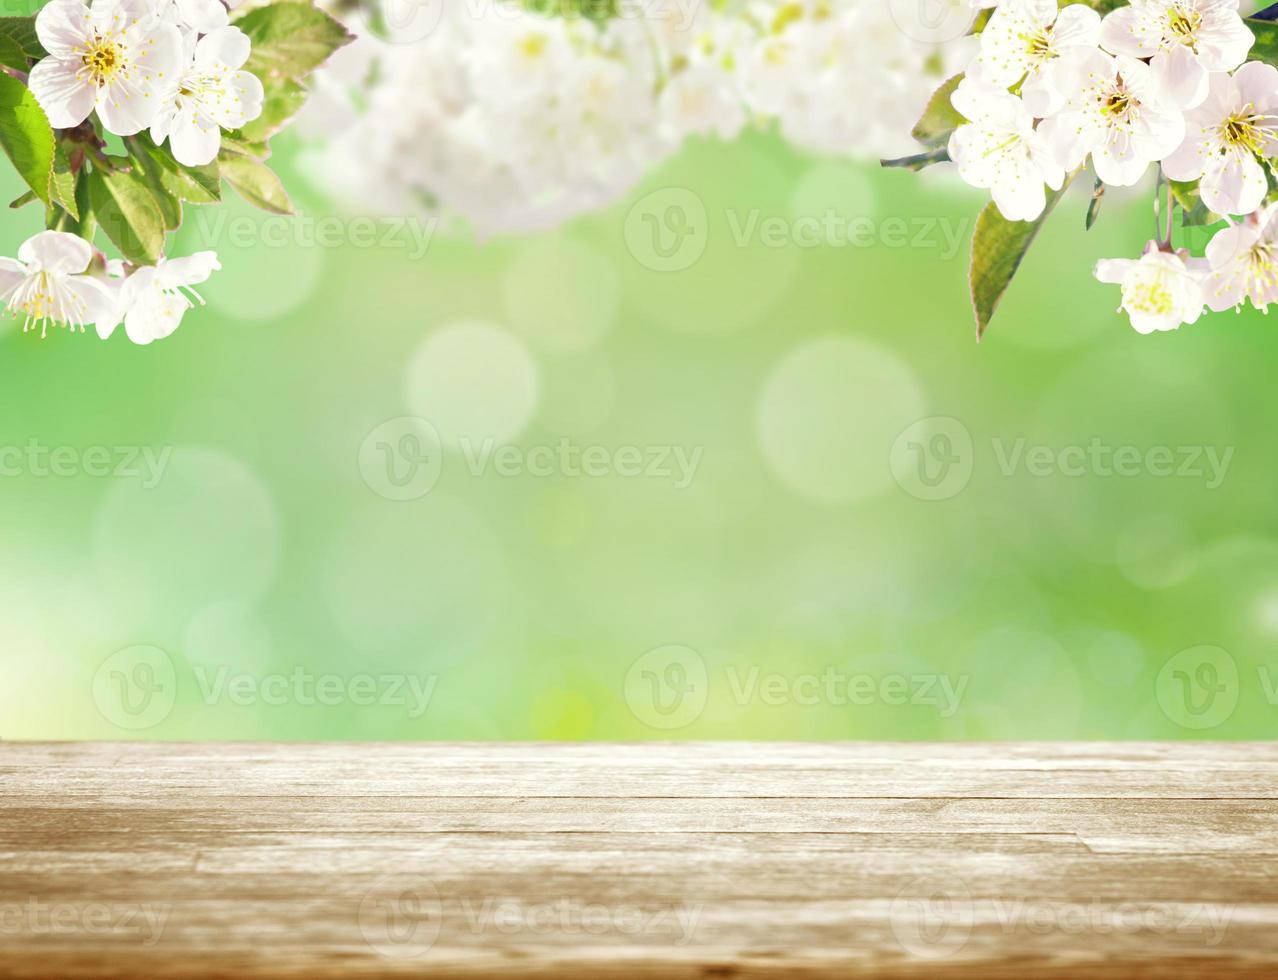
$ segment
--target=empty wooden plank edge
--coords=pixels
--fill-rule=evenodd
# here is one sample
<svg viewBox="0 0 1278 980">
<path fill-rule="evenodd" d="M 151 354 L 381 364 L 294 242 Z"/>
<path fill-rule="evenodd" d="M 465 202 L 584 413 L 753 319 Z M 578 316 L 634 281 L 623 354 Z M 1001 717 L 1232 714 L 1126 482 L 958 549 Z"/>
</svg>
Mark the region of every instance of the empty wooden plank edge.
<svg viewBox="0 0 1278 980">
<path fill-rule="evenodd" d="M 0 977 L 849 977 L 1258 977 L 1278 974 L 1278 749 L 1272 744 L 687 744 L 623 745 L 0 743 Z"/>
</svg>

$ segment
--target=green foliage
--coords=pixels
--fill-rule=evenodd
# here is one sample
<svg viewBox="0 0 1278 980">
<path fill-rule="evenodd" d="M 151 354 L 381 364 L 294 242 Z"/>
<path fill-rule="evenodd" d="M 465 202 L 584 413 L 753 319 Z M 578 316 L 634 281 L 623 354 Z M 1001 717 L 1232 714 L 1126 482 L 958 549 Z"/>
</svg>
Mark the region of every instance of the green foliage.
<svg viewBox="0 0 1278 980">
<path fill-rule="evenodd" d="M 39 42 L 35 27 L 35 18 L 30 17 L 0 17 L 0 37 L 4 42 L 0 47 L 11 52 L 19 51 L 26 60 L 35 61 L 45 57 L 47 53 Z M 9 66 L 25 71 L 26 64 L 15 65 L 5 61 Z"/>
<path fill-rule="evenodd" d="M 992 202 L 985 207 L 978 218 L 973 238 L 971 266 L 969 276 L 972 303 L 976 318 L 978 341 L 982 338 L 1010 283 L 1042 226 L 1073 179 L 1069 178 L 1059 192 L 1049 192 L 1047 205 L 1039 218 L 1032 222 L 1007 221 Z"/>
<path fill-rule="evenodd" d="M 278 176 L 260 161 L 250 156 L 224 150 L 219 159 L 222 177 L 248 202 L 256 207 L 273 213 L 287 215 L 293 213 L 291 203 Z"/>
<path fill-rule="evenodd" d="M 250 143 L 264 142 L 281 130 L 302 108 L 309 94 L 305 86 L 295 79 L 268 78 L 264 83 L 264 97 L 262 113 L 257 119 L 246 124 L 235 135 L 243 141 Z"/>
<path fill-rule="evenodd" d="M 166 171 L 148 149 L 149 138 L 129 137 L 126 141 L 133 172 L 147 188 L 155 202 L 166 230 L 171 231 L 179 228 L 182 218 L 182 203 L 180 198 L 170 190 L 165 181 Z"/>
<path fill-rule="evenodd" d="M 221 181 L 217 162 L 197 167 L 188 167 L 178 163 L 167 146 L 156 146 L 144 133 L 132 138 L 132 149 L 142 149 L 157 162 L 163 171 L 161 178 L 162 185 L 168 192 L 182 201 L 195 204 L 211 204 L 221 201 Z"/>
<path fill-rule="evenodd" d="M 600 23 L 605 22 L 621 13 L 619 0 L 523 0 L 523 6 L 532 12 L 548 16 L 553 15 L 568 17 L 579 17 Z"/>
<path fill-rule="evenodd" d="M 127 261 L 140 264 L 153 264 L 162 256 L 166 230 L 163 216 L 154 196 L 144 179 L 128 169 L 112 169 L 96 166 L 88 176 L 90 202 L 98 224 Z M 126 160 L 116 158 L 109 161 L 113 166 L 126 167 Z"/>
<path fill-rule="evenodd" d="M 923 114 L 912 131 L 913 137 L 927 147 L 934 148 L 945 146 L 956 128 L 967 121 L 952 105 L 952 96 L 964 77 L 962 73 L 949 79 L 940 86 L 930 100 Z"/>
<path fill-rule="evenodd" d="M 32 94 L 21 82 L 9 75 L 0 72 L 0 143 L 20 176 L 40 201 L 47 206 L 52 202 L 50 188 L 53 177 L 55 146 L 54 135 L 47 118 Z"/>
<path fill-rule="evenodd" d="M 16 208 L 38 200 L 45 208 L 47 226 L 92 240 L 101 229 L 125 259 L 134 264 L 154 264 L 163 253 L 166 234 L 180 227 L 184 204 L 200 205 L 220 203 L 223 178 L 251 204 L 274 213 L 291 214 L 291 204 L 280 180 L 262 161 L 270 156 L 269 139 L 284 128 L 303 106 L 309 93 L 302 79 L 353 38 L 337 21 L 308 2 L 288 0 L 242 11 L 234 21 L 251 39 L 252 52 L 246 68 L 262 79 L 264 92 L 263 114 L 233 133 L 224 133 L 220 157 L 206 166 L 190 167 L 178 163 L 167 145 L 156 145 L 146 131 L 122 140 L 102 134 L 93 124 L 56 133 L 23 79 L 33 63 L 46 56 L 35 30 L 33 17 L 0 17 L 0 65 L 16 74 L 0 71 L 0 145 L 29 189 L 11 204 Z"/>
<path fill-rule="evenodd" d="M 1262 61 L 1272 65 L 1278 66 L 1278 23 L 1267 20 L 1257 20 L 1253 18 L 1246 21 L 1247 25 L 1252 31 L 1256 38 L 1255 43 L 1249 55 L 1249 60 Z"/>
<path fill-rule="evenodd" d="M 52 202 L 57 204 L 76 221 L 80 217 L 75 199 L 76 187 L 76 177 L 71 167 L 67 154 L 62 146 L 58 145 L 55 149 L 50 182 L 50 197 Z"/>
<path fill-rule="evenodd" d="M 265 81 L 270 78 L 296 80 L 316 69 L 338 49 L 354 39 L 343 26 L 326 13 L 307 3 L 283 2 L 248 10 L 233 22 L 250 37 L 253 51 L 245 68 Z"/>
<path fill-rule="evenodd" d="M 1181 209 L 1183 226 L 1205 226 L 1215 224 L 1224 219 L 1210 210 L 1201 199 L 1198 181 L 1189 182 L 1167 181 L 1176 203 Z"/>
<path fill-rule="evenodd" d="M 1094 226 L 1099 217 L 1107 186 L 1100 179 L 1096 177 L 1085 220 L 1085 228 L 1090 231 Z"/>
</svg>

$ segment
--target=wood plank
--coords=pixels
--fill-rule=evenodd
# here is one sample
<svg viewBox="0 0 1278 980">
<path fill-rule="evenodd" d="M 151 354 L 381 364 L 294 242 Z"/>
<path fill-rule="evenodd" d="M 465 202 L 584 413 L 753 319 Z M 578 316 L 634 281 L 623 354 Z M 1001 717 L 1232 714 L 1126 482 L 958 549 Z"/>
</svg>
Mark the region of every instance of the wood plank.
<svg viewBox="0 0 1278 980">
<path fill-rule="evenodd" d="M 1278 749 L 1269 743 L 928 745 L 918 744 L 503 745 L 11 744 L 0 744 L 0 977 L 253 976 L 606 977 L 1256 977 L 1278 975 Z"/>
</svg>

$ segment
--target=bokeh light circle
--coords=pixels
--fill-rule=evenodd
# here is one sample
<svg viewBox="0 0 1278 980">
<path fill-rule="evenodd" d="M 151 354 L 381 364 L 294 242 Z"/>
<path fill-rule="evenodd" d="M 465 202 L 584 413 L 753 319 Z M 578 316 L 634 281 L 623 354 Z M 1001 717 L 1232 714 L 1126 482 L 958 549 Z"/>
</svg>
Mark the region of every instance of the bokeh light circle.
<svg viewBox="0 0 1278 980">
<path fill-rule="evenodd" d="M 786 485 L 803 496 L 822 503 L 847 503 L 875 496 L 892 485 L 891 450 L 901 432 L 926 413 L 924 395 L 908 366 L 897 356 L 866 341 L 840 336 L 809 341 L 789 354 L 775 367 L 765 386 L 758 408 L 758 435 L 767 462 Z"/>
</svg>

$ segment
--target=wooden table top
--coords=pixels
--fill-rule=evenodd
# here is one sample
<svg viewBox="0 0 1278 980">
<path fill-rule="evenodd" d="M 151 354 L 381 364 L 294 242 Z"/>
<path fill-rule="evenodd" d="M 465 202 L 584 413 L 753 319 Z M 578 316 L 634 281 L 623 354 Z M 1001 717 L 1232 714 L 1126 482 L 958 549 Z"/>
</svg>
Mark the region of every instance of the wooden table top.
<svg viewBox="0 0 1278 980">
<path fill-rule="evenodd" d="M 1278 749 L 1272 744 L 416 744 L 0 744 L 0 977 L 300 977 L 349 976 L 492 977 L 1187 977 L 1278 976 Z"/>
</svg>

